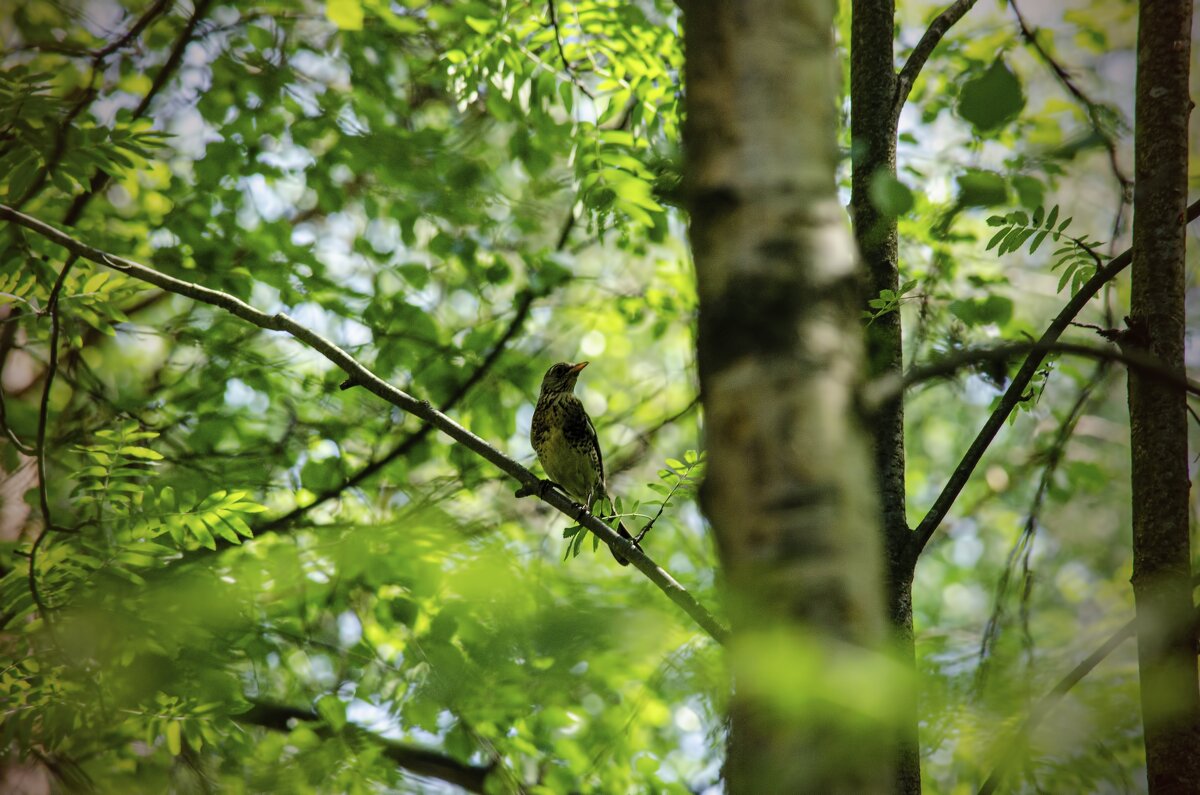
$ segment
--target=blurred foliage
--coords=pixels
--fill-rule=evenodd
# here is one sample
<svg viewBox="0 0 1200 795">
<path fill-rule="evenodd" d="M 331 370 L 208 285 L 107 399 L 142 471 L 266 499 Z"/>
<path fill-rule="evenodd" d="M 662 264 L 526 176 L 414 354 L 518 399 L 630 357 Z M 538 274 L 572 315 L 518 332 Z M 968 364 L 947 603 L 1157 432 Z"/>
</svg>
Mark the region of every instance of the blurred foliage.
<svg viewBox="0 0 1200 795">
<path fill-rule="evenodd" d="M 293 341 L 80 261 L 58 285 L 59 359 L 46 400 L 47 529 L 32 468 L 53 327 L 46 311 L 64 262 L 62 250 L 10 226 L 0 236 L 0 296 L 6 433 L 0 465 L 19 490 L 5 495 L 0 591 L 0 734 L 11 764 L 49 770 L 66 790 L 134 791 L 445 792 L 450 768 L 491 792 L 691 792 L 719 786 L 728 678 L 720 650 L 645 579 L 581 545 L 563 517 L 525 499 L 489 466 L 364 392 L 337 388 L 344 375 Z M 593 359 L 578 392 L 598 426 L 619 511 L 640 526 L 665 504 L 643 546 L 704 604 L 720 609 L 719 576 L 693 488 L 702 453 L 693 357 L 696 298 L 680 204 L 681 49 L 678 12 L 667 0 L 509 3 L 420 0 L 282 0 L 274 4 L 33 1 L 0 11 L 0 198 L 99 247 L 298 319 L 525 463 L 534 461 L 526 436 L 538 383 L 549 361 Z M 1100 112 L 1065 93 L 1001 9 L 979 8 L 952 30 L 927 65 L 901 118 L 899 179 L 879 179 L 871 197 L 900 223 L 903 290 L 873 300 L 864 315 L 903 312 L 909 362 L 997 339 L 1035 337 L 1058 306 L 1056 262 L 1070 256 L 1059 290 L 1088 272 L 1078 241 L 1127 243 L 1126 212 L 1105 142 L 1128 164 L 1133 4 L 1096 1 L 1045 13 L 1038 41 L 1077 72 Z M 1131 614 L 1124 414 L 1116 370 L 1053 358 L 918 565 L 915 601 L 925 775 L 929 791 L 967 792 L 982 779 L 1032 702 Z M 1133 650 L 1128 644 L 1075 689 L 1031 740 L 1015 788 L 1058 792 L 1142 787 Z M 981 423 L 1008 372 L 994 367 L 914 391 L 907 404 L 910 519 L 915 525 Z M 897 25 L 901 58 L 940 6 L 906 3 Z M 1117 284 L 1089 311 L 1106 326 L 1125 295 Z M 412 747 L 436 754 L 442 773 L 412 766 Z M 1093 382 L 1061 446 L 1055 431 Z M 819 693 L 790 692 L 787 703 L 842 702 Z M 1037 248 L 1041 233 L 1066 240 L 1071 252 Z M 985 249 L 999 230 L 1009 235 L 1002 260 Z M 992 613 L 997 627 L 982 667 L 979 649 Z M 1073 239 L 1041 207 L 1074 217 Z M 1051 460 L 1045 503 L 1030 506 Z M 995 588 L 1009 567 L 1023 587 Z"/>
</svg>

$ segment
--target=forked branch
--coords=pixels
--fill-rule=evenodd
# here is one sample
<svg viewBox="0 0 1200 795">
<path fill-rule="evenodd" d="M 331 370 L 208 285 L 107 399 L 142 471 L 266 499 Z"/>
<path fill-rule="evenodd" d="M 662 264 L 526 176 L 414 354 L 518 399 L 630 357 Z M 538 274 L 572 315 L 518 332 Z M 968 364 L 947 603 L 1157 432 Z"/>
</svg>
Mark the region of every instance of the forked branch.
<svg viewBox="0 0 1200 795">
<path fill-rule="evenodd" d="M 566 494 L 556 489 L 537 489 L 541 481 L 528 469 L 423 400 L 414 397 L 381 379 L 332 341 L 300 324 L 286 314 L 264 312 L 232 295 L 178 279 L 133 261 L 97 249 L 41 221 L 0 204 L 0 217 L 44 237 L 75 255 L 179 295 L 220 308 L 262 329 L 284 332 L 309 346 L 344 371 L 356 383 L 388 402 L 428 423 L 501 470 L 556 509 L 583 525 L 636 567 L 712 637 L 724 644 L 729 631 L 676 580 L 643 552 L 590 513 L 579 514 L 578 507 Z"/>
</svg>

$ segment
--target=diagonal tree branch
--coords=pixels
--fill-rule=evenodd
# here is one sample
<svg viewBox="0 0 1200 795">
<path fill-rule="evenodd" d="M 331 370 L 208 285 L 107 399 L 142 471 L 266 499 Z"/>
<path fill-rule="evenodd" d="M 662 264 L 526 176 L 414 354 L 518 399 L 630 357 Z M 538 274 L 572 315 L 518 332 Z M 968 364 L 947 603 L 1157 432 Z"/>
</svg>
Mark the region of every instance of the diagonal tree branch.
<svg viewBox="0 0 1200 795">
<path fill-rule="evenodd" d="M 144 116 L 154 98 L 171 79 L 181 63 L 187 46 L 193 39 L 197 26 L 207 13 L 213 0 L 195 0 L 192 13 L 176 41 L 166 61 L 156 74 L 149 89 L 132 113 L 132 120 Z M 89 203 L 107 187 L 111 179 L 110 175 L 98 169 L 92 176 L 87 190 L 74 198 L 63 219 L 64 226 L 74 226 L 81 216 Z"/>
<path fill-rule="evenodd" d="M 40 235 L 80 257 L 175 293 L 222 309 L 263 329 L 284 332 L 307 345 L 344 370 L 352 380 L 386 401 L 430 424 L 520 483 L 523 493 L 536 494 L 544 501 L 598 536 L 622 557 L 626 558 L 696 622 L 703 630 L 722 644 L 727 639 L 728 630 L 676 580 L 642 551 L 557 489 L 547 487 L 528 469 L 423 400 L 414 397 L 384 381 L 330 340 L 295 321 L 285 313 L 266 313 L 232 295 L 175 278 L 135 262 L 94 248 L 43 222 L 0 204 L 0 217 Z"/>
<path fill-rule="evenodd" d="M 408 435 L 389 452 L 378 459 L 370 463 L 342 482 L 318 494 L 312 502 L 253 528 L 255 535 L 279 531 L 291 525 L 300 517 L 318 505 L 335 498 L 347 490 L 355 487 L 408 453 L 434 430 L 434 425 L 425 424 Z M 485 357 L 464 381 L 439 405 L 438 410 L 444 412 L 456 406 L 489 372 L 513 338 L 523 326 L 529 315 L 534 298 L 532 291 L 524 291 L 518 300 L 516 313 L 503 333 Z"/>
<path fill-rule="evenodd" d="M 920 72 L 936 47 L 948 30 L 964 16 L 975 4 L 978 0 L 956 0 L 933 20 L 899 72 L 896 85 L 896 93 L 893 106 L 893 118 L 897 120 Z"/>
<path fill-rule="evenodd" d="M 92 53 L 93 58 L 103 59 L 125 46 L 144 31 L 153 21 L 170 7 L 172 0 L 156 0 L 136 21 L 127 32 L 102 48 Z"/>
<path fill-rule="evenodd" d="M 915 560 L 943 520 L 985 452 L 1008 417 L 1021 400 L 1026 388 L 1033 378 L 1051 347 L 1092 297 L 1108 282 L 1132 263 L 1133 249 L 1127 249 L 1096 272 L 1067 303 L 1032 347 L 1025 361 L 995 408 L 953 472 L 933 505 L 915 530 L 910 553 Z M 1190 205 L 1180 223 L 1189 223 L 1200 216 L 1200 200 Z"/>
<path fill-rule="evenodd" d="M 462 762 L 442 753 L 411 744 L 384 737 L 350 723 L 343 731 L 358 739 L 364 739 L 380 747 L 384 756 L 406 771 L 419 776 L 440 779 L 472 793 L 484 793 L 486 780 L 494 769 L 494 765 L 474 765 Z M 233 717 L 238 723 L 280 731 L 289 731 L 291 722 L 324 723 L 314 710 L 253 700 L 251 710 Z M 335 733 L 332 728 L 324 725 L 316 731 L 318 735 L 331 736 Z"/>
<path fill-rule="evenodd" d="M 319 494 L 314 501 L 305 506 L 296 508 L 284 515 L 268 521 L 254 528 L 255 534 L 278 531 L 290 525 L 308 511 L 365 481 L 394 461 L 407 454 L 433 431 L 433 426 L 425 424 L 401 441 L 391 451 L 342 482 Z M 529 316 L 535 296 L 533 290 L 524 290 L 517 299 L 517 311 L 507 327 L 482 361 L 448 398 L 437 407 L 439 411 L 446 412 L 455 406 L 486 376 L 513 339 L 523 327 Z M 577 223 L 573 210 L 568 213 L 556 240 L 555 251 L 563 251 Z M 343 389 L 354 386 L 354 382 L 349 379 L 342 385 Z"/>
</svg>

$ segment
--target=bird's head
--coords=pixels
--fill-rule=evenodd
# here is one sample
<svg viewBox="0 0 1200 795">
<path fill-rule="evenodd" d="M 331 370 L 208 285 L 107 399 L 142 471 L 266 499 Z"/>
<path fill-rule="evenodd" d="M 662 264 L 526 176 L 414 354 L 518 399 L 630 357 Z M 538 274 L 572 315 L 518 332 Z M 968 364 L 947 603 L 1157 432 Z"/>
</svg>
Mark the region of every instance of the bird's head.
<svg viewBox="0 0 1200 795">
<path fill-rule="evenodd" d="M 555 364 L 549 368 L 544 377 L 541 386 L 541 395 L 561 393 L 572 393 L 580 372 L 589 364 L 588 360 L 575 364 L 563 362 Z"/>
</svg>

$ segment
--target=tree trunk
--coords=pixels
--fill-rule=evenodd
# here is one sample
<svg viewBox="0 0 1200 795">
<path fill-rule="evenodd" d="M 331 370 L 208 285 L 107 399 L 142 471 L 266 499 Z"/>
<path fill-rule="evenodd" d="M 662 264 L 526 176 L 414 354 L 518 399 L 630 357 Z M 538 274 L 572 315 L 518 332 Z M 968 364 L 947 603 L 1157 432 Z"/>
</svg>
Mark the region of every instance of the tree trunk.
<svg viewBox="0 0 1200 795">
<path fill-rule="evenodd" d="M 1129 377 L 1131 432 L 1134 567 L 1132 581 L 1137 609 L 1139 670 L 1149 793 L 1200 793 L 1200 701 L 1195 638 L 1191 630 L 1192 606 L 1189 541 L 1189 484 L 1185 392 L 1179 387 L 1131 370 Z M 1185 228 L 1183 224 L 1187 195 L 1190 36 L 1191 0 L 1145 0 L 1140 4 L 1135 125 L 1134 249 L 1128 343 L 1152 355 L 1182 376 L 1185 326 Z"/>
<path fill-rule="evenodd" d="M 853 158 L 851 207 L 855 236 L 867 270 L 859 307 L 863 307 L 883 290 L 898 289 L 898 236 L 896 219 L 879 212 L 870 199 L 870 186 L 877 175 L 895 176 L 897 123 L 896 104 L 897 79 L 893 51 L 895 0 L 853 0 L 851 28 L 851 134 Z M 894 652 L 902 663 L 915 670 L 915 650 L 911 592 L 915 561 L 911 550 L 912 536 L 906 518 L 904 419 L 902 398 L 883 406 L 870 423 L 881 509 L 888 610 L 893 636 Z M 909 688 L 897 742 L 895 792 L 904 795 L 921 795 L 921 783 L 916 688 Z M 872 378 L 900 375 L 903 366 L 901 317 L 898 310 L 876 319 L 867 329 L 868 371 Z"/>
<path fill-rule="evenodd" d="M 877 508 L 868 441 L 855 414 L 855 390 L 863 374 L 858 276 L 852 239 L 836 195 L 836 64 L 833 57 L 833 1 L 781 2 L 746 0 L 723 3 L 684 2 L 688 113 L 684 133 L 691 236 L 700 297 L 699 364 L 707 424 L 708 476 L 700 496 L 715 533 L 729 589 L 734 686 L 726 776 L 729 793 L 878 792 L 890 783 L 889 729 L 863 716 L 865 701 L 891 703 L 890 679 L 874 669 L 885 636 Z M 871 671 L 857 688 L 845 678 L 849 670 Z"/>
</svg>

